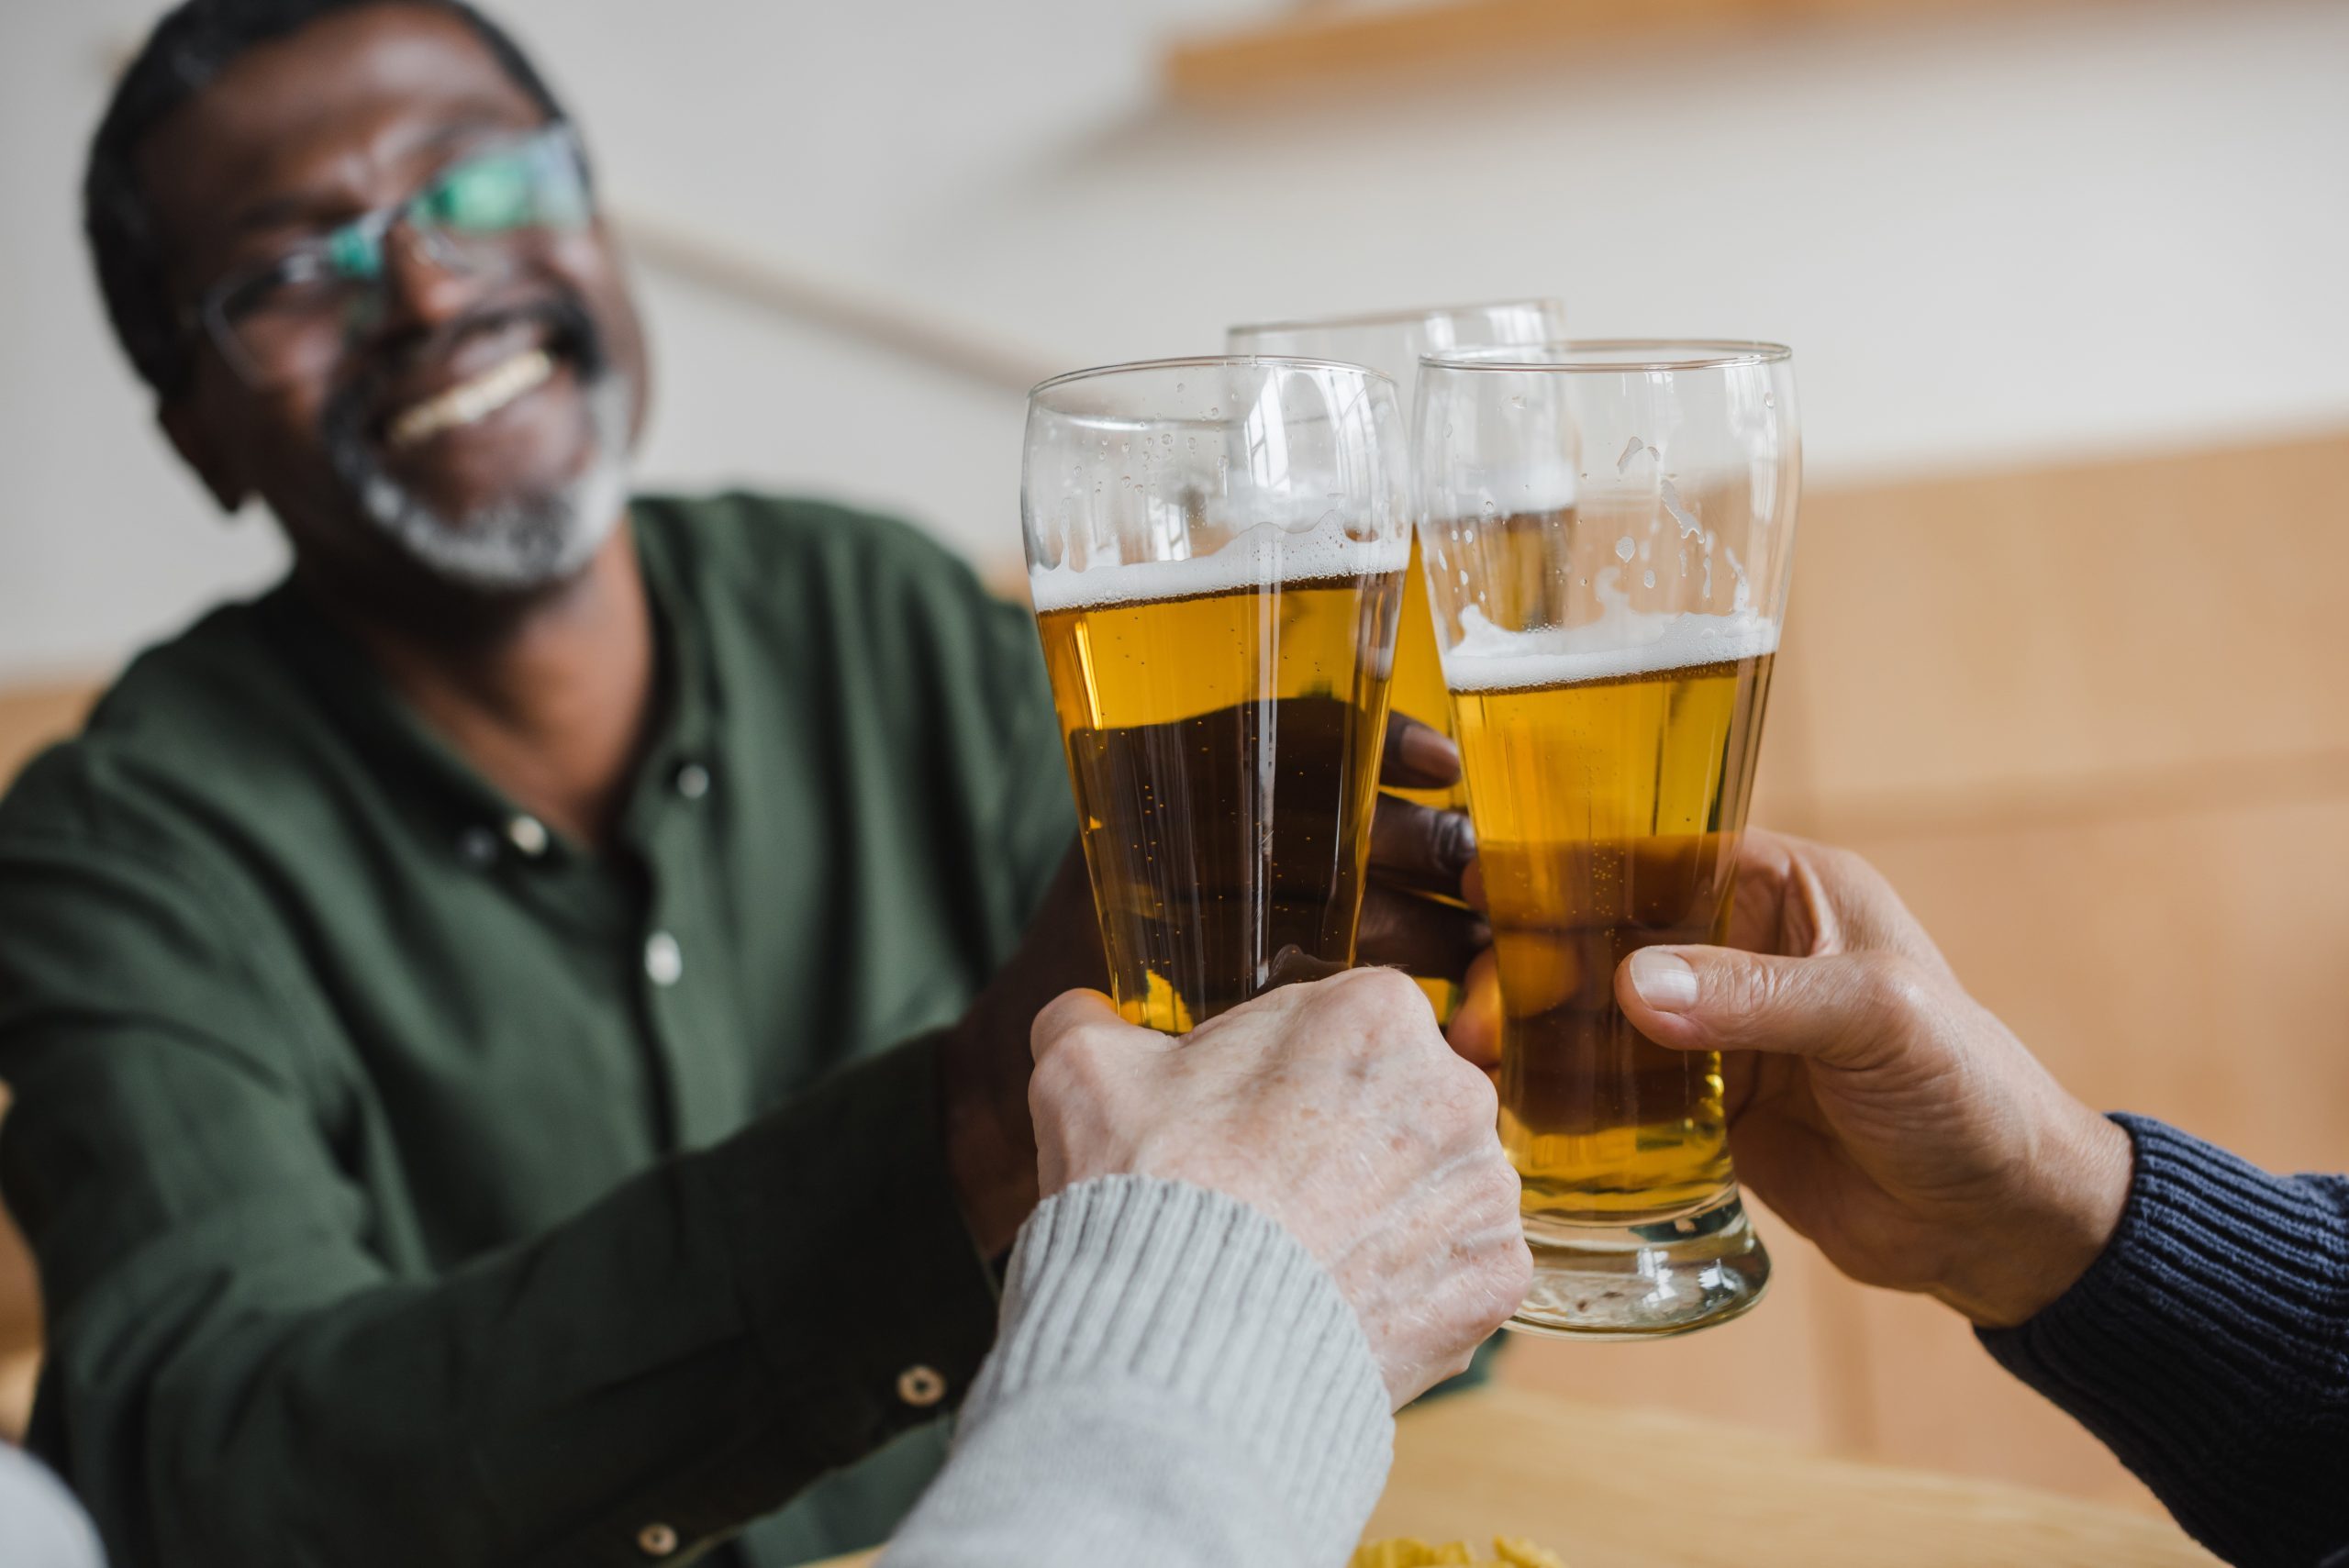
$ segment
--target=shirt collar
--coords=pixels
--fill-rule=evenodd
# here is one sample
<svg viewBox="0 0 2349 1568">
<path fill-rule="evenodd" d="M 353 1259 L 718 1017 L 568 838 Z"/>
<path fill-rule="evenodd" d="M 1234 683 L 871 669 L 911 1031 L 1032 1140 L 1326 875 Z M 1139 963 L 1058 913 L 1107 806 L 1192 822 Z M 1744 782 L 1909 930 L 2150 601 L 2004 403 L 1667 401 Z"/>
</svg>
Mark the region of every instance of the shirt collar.
<svg viewBox="0 0 2349 1568">
<path fill-rule="evenodd" d="M 509 852 L 554 863 L 596 858 L 537 823 L 398 697 L 356 640 L 317 610 L 289 579 L 265 595 L 256 606 L 268 636 L 319 700 L 328 721 L 347 734 L 363 764 L 403 812 L 421 816 L 424 829 L 445 835 L 467 861 L 484 865 Z M 658 811 L 679 797 L 679 776 L 687 766 L 714 770 L 719 699 L 700 605 L 668 532 L 631 507 L 630 529 L 654 624 L 657 663 L 655 719 L 622 810 L 620 841 L 640 844 Z"/>
</svg>

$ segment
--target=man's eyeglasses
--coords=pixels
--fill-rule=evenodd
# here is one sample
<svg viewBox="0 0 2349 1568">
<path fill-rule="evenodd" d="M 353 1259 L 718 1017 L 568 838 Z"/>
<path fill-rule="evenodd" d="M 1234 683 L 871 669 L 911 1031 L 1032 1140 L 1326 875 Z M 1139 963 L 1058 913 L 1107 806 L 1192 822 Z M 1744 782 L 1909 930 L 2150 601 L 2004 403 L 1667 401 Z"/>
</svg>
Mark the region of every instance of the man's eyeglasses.
<svg viewBox="0 0 2349 1568">
<path fill-rule="evenodd" d="M 264 263 L 234 272 L 205 293 L 185 315 L 189 330 L 202 328 L 242 380 L 258 388 L 282 384 L 326 368 L 355 335 L 371 328 L 383 315 L 388 248 L 399 228 L 437 265 L 462 274 L 499 275 L 514 267 L 519 243 L 533 233 L 577 231 L 592 221 L 593 205 L 583 153 L 570 127 L 559 124 L 462 157 L 405 201 L 359 217 Z"/>
</svg>

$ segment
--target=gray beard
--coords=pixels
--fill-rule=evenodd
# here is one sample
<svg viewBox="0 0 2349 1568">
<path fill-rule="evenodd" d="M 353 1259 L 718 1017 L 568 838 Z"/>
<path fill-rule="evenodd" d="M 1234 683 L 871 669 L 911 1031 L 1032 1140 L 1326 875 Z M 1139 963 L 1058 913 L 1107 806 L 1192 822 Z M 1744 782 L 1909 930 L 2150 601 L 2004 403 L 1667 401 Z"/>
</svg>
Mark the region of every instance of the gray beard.
<svg viewBox="0 0 2349 1568">
<path fill-rule="evenodd" d="M 496 501 L 461 517 L 447 517 L 412 493 L 355 446 L 343 453 L 349 480 L 367 520 L 413 561 L 444 581 L 489 595 L 520 595 L 566 581 L 584 569 L 614 531 L 624 511 L 628 490 L 627 437 L 630 401 L 629 380 L 608 370 L 596 379 L 586 396 L 595 432 L 595 451 L 579 473 L 553 493 Z"/>
</svg>

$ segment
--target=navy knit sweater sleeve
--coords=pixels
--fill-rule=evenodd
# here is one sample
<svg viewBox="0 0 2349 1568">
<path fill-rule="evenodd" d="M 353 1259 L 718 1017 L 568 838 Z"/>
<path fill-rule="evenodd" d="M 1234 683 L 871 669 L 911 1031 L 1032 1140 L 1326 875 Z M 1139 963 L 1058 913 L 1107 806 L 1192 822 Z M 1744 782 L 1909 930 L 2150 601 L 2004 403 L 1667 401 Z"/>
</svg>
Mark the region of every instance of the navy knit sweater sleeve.
<svg viewBox="0 0 2349 1568">
<path fill-rule="evenodd" d="M 2226 1561 L 2250 1568 L 2349 1568 L 2349 1177 L 2273 1175 L 2154 1120 L 2117 1115 L 2134 1142 L 2134 1173 L 2123 1217 L 2104 1254 L 2067 1293 L 2024 1325 L 1979 1334 L 2000 1364 L 2081 1421 L 2154 1491 L 2185 1529 Z"/>
</svg>

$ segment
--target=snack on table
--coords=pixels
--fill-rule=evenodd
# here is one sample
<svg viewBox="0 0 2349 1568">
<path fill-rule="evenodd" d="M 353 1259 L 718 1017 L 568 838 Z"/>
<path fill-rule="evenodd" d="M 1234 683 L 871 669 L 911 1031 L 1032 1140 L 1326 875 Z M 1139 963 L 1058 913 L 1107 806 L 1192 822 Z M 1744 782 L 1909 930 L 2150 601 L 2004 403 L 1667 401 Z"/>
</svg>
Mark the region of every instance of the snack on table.
<svg viewBox="0 0 2349 1568">
<path fill-rule="evenodd" d="M 1561 1558 L 1531 1541 L 1518 1538 L 1495 1537 L 1493 1559 L 1476 1559 L 1464 1542 L 1455 1541 L 1435 1546 L 1412 1538 L 1398 1538 L 1363 1543 L 1350 1560 L 1349 1568 L 1566 1568 Z"/>
</svg>

